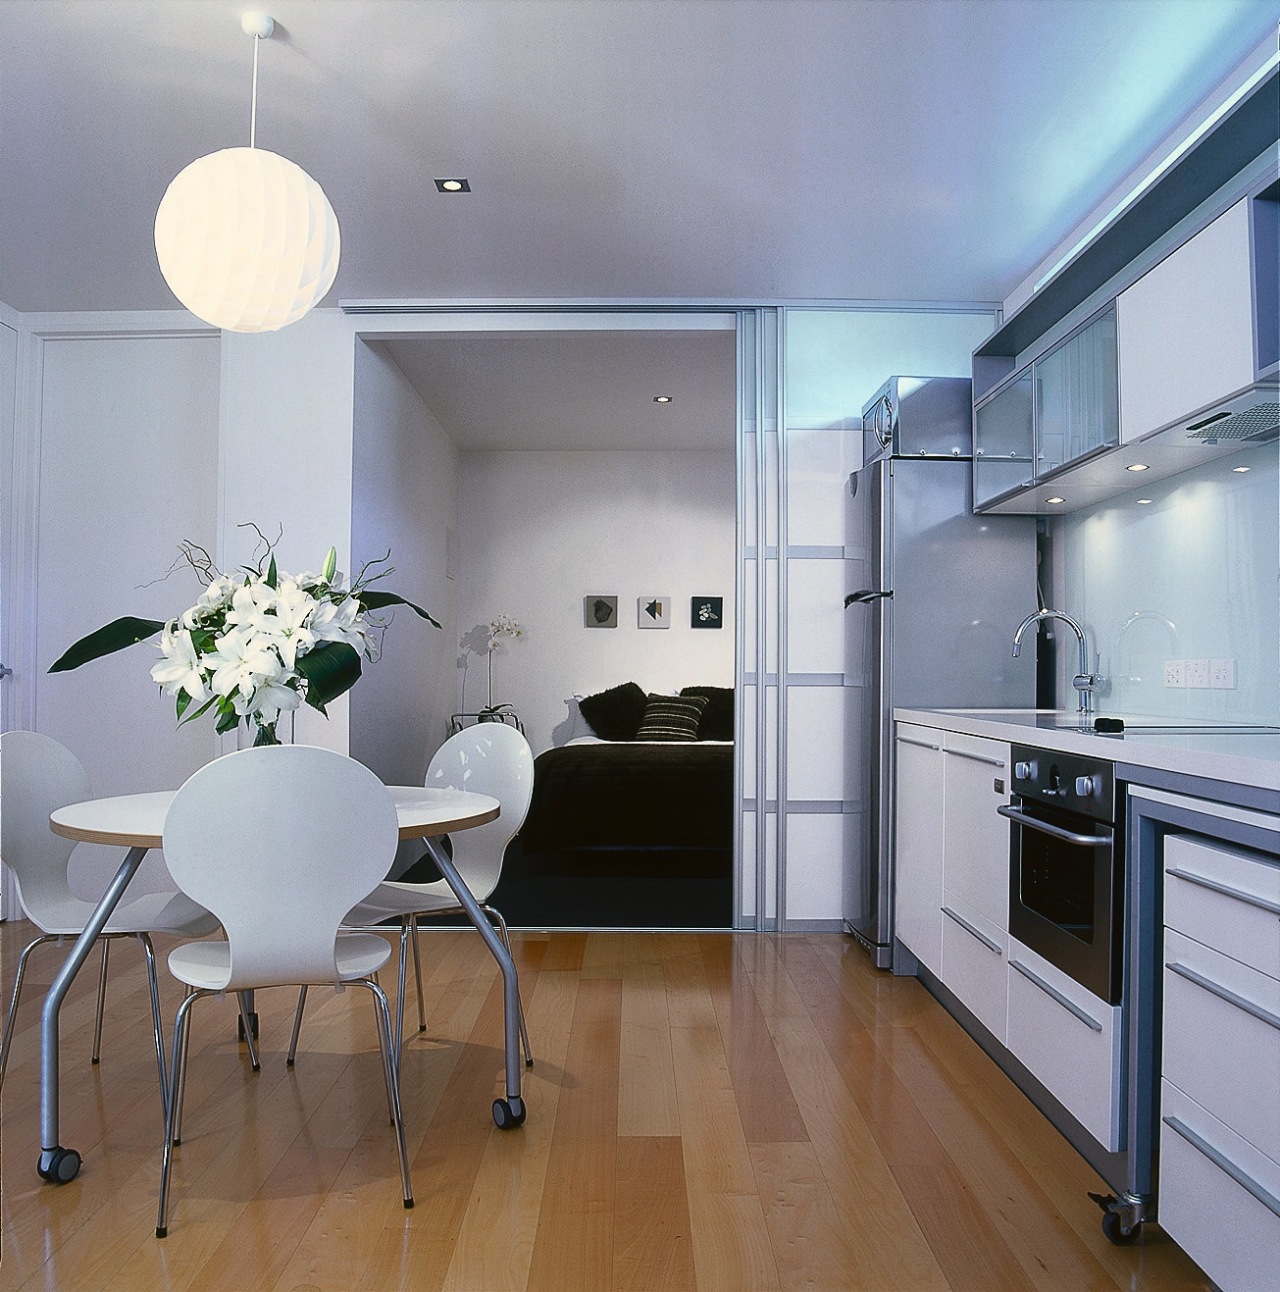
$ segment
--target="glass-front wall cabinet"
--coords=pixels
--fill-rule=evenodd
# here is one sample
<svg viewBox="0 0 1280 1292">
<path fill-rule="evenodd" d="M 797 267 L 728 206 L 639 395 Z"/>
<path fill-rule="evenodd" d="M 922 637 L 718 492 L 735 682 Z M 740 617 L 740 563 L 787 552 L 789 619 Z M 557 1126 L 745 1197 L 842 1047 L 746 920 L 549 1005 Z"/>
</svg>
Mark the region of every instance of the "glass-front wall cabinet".
<svg viewBox="0 0 1280 1292">
<path fill-rule="evenodd" d="M 1116 318 L 1113 303 L 1033 364 L 1036 403 L 1035 412 L 1036 478 L 1043 478 L 1067 464 L 1072 463 L 1119 443 Z"/>
<path fill-rule="evenodd" d="M 1033 482 L 1033 384 L 1029 368 L 1012 378 L 976 408 L 974 427 L 974 503 L 978 508 L 1013 490 L 1030 486 Z"/>
</svg>

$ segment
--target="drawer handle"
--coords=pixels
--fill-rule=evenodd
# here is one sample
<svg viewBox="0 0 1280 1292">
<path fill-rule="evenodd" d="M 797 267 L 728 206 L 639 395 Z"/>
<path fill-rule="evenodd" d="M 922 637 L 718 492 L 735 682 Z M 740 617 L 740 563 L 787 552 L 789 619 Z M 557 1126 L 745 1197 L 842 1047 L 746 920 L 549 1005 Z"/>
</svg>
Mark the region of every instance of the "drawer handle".
<svg viewBox="0 0 1280 1292">
<path fill-rule="evenodd" d="M 898 735 L 896 738 L 900 743 L 907 744 L 933 751 L 937 751 L 941 749 L 941 745 L 902 735 Z"/>
<path fill-rule="evenodd" d="M 943 914 L 947 916 L 985 946 L 989 951 L 1002 956 L 1003 950 L 999 944 L 984 934 L 969 922 L 950 909 L 945 906 L 941 908 Z"/>
<path fill-rule="evenodd" d="M 1273 914 L 1280 915 L 1280 904 L 1250 893 L 1235 888 L 1190 871 L 1179 868 L 1170 868 L 1166 871 L 1170 876 L 1235 899 Z"/>
<path fill-rule="evenodd" d="M 1274 1214 L 1280 1218 L 1280 1200 L 1272 1194 L 1229 1159 L 1176 1117 L 1166 1116 L 1161 1120 Z"/>
<path fill-rule="evenodd" d="M 1010 960 L 1010 966 L 1021 974 L 1061 1006 L 1097 1033 L 1102 1033 L 1102 1024 L 1095 1019 L 1031 970 L 1016 960 Z"/>
<path fill-rule="evenodd" d="M 1006 766 L 1005 760 L 990 756 L 973 753 L 957 749 L 948 748 L 945 752 L 949 755 L 966 759 L 977 762 L 1002 768 Z"/>
<path fill-rule="evenodd" d="M 1167 962 L 1166 968 L 1227 1003 L 1245 1012 L 1275 1029 L 1280 1031 L 1280 1017 L 1263 1007 L 1225 988 L 1186 966 L 1175 962 Z"/>
</svg>

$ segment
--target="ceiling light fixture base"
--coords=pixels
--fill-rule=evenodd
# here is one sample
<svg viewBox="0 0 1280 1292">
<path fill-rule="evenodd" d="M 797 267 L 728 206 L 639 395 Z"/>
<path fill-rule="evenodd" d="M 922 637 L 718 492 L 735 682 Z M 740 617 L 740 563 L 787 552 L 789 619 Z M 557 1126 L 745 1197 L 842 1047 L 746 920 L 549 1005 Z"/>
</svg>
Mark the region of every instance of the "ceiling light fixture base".
<svg viewBox="0 0 1280 1292">
<path fill-rule="evenodd" d="M 241 15 L 241 27 L 244 34 L 259 39 L 270 38 L 274 30 L 274 18 L 263 10 L 250 10 Z"/>
</svg>

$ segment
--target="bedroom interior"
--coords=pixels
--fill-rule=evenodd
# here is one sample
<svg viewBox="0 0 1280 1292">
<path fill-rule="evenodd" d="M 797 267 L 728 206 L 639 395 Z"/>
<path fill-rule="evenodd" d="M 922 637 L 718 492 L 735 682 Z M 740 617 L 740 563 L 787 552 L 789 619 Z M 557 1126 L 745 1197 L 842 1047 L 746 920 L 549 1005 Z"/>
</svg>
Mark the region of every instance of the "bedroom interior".
<svg viewBox="0 0 1280 1292">
<path fill-rule="evenodd" d="M 731 331 L 513 333 L 401 337 L 365 347 L 357 374 L 356 490 L 353 517 L 357 553 L 372 555 L 380 542 L 403 552 L 407 538 L 438 558 L 442 540 L 448 552 L 446 594 L 455 598 L 458 646 L 455 710 L 471 716 L 491 702 L 506 705 L 537 754 L 534 810 L 511 847 L 495 902 L 515 927 L 726 928 L 733 926 L 733 845 L 736 498 L 735 349 Z M 437 718 L 408 713 L 387 679 L 352 697 L 352 749 L 389 776 L 397 738 L 406 750 L 435 740 Z M 693 744 L 637 740 L 644 696 L 692 689 L 716 691 L 711 720 Z M 613 721 L 586 722 L 577 701 L 625 688 L 641 698 L 641 711 Z M 456 479 L 457 508 L 415 504 L 412 478 L 418 472 Z M 595 633 L 583 627 L 582 598 L 594 589 L 611 596 L 619 607 L 611 626 Z M 401 879 L 432 877 L 432 863 L 406 847 L 397 863 Z M 722 625 L 709 632 L 691 602 L 700 593 L 717 595 Z M 520 624 L 520 638 L 504 637 L 488 659 L 489 624 L 501 614 Z M 655 631 L 642 630 L 642 605 L 664 597 L 669 618 Z M 389 427 L 420 420 L 412 445 Z M 387 506 L 407 489 L 403 508 Z"/>
</svg>

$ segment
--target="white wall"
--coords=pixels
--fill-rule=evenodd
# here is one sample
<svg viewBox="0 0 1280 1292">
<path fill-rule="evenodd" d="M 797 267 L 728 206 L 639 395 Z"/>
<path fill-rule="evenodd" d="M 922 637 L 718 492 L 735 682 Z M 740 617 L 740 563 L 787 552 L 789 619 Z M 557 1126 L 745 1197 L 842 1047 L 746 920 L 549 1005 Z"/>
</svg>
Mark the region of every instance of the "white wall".
<svg viewBox="0 0 1280 1292">
<path fill-rule="evenodd" d="M 220 440 L 219 561 L 226 570 L 249 558 L 255 536 L 241 526 L 252 521 L 271 537 L 283 533 L 276 551 L 279 567 L 290 572 L 318 569 L 330 545 L 336 547 L 340 569 L 350 569 L 355 327 L 337 310 L 317 310 L 274 334 L 223 334 L 222 353 Z M 305 705 L 296 713 L 295 740 L 348 752 L 348 696 L 329 704 L 327 719 Z"/>
<path fill-rule="evenodd" d="M 513 702 L 536 752 L 563 739 L 569 698 L 631 681 L 658 693 L 690 685 L 734 685 L 736 457 L 732 449 L 705 452 L 469 452 L 461 459 L 459 638 L 478 647 L 459 651 L 460 705 L 471 712 L 486 702 L 486 659 L 479 639 L 490 620 L 505 612 L 523 625 L 525 636 L 503 648 L 494 661 L 494 702 Z M 583 597 L 589 594 L 618 595 L 618 628 L 589 630 L 583 626 Z M 636 604 L 640 596 L 671 595 L 673 627 L 665 630 L 638 629 Z M 690 628 L 690 598 L 696 595 L 723 596 L 726 627 L 720 631 Z"/>
<path fill-rule="evenodd" d="M 1098 701 L 1099 712 L 1280 724 L 1280 486 L 1277 445 L 1273 444 L 1226 457 L 1054 522 L 1054 541 L 1060 544 L 1064 594 L 1057 601 L 1082 619 L 1111 688 Z M 1162 678 L 1166 659 L 1234 659 L 1239 681 L 1234 689 L 1166 688 Z M 1060 694 L 1070 697 L 1069 677 L 1076 659 L 1074 639 L 1059 634 Z M 1148 505 L 1137 505 L 1138 496 L 1152 499 Z M 1144 617 L 1124 627 L 1138 611 Z M 1247 475 L 1232 468 L 1249 465 Z"/>
<path fill-rule="evenodd" d="M 148 672 L 156 652 L 142 644 L 68 672 L 50 675 L 46 669 L 75 640 L 124 614 L 167 620 L 194 602 L 201 585 L 186 568 L 164 579 L 184 538 L 212 548 L 216 538 L 219 341 L 215 332 L 204 336 L 51 337 L 43 342 L 37 415 L 28 431 L 31 469 L 23 486 L 31 490 L 35 549 L 34 584 L 27 591 L 34 624 L 34 658 L 26 661 L 35 728 L 67 744 L 85 763 L 95 793 L 105 795 L 176 786 L 214 753 L 213 725 L 203 721 L 178 729 L 172 700 L 160 695 Z M 81 849 L 76 862 L 95 874 L 115 872 L 118 849 L 93 862 L 94 850 Z"/>
<path fill-rule="evenodd" d="M 355 361 L 356 394 L 352 494 L 352 572 L 390 551 L 392 572 L 380 585 L 422 606 L 443 625 L 438 630 L 405 608 L 397 609 L 383 638 L 380 658 L 365 663 L 361 680 L 350 696 L 350 754 L 372 768 L 386 783 L 421 784 L 432 754 L 447 734 L 447 719 L 456 706 L 456 583 L 445 567 L 450 534 L 457 526 L 458 453 L 408 380 L 379 347 L 358 342 Z"/>
</svg>

